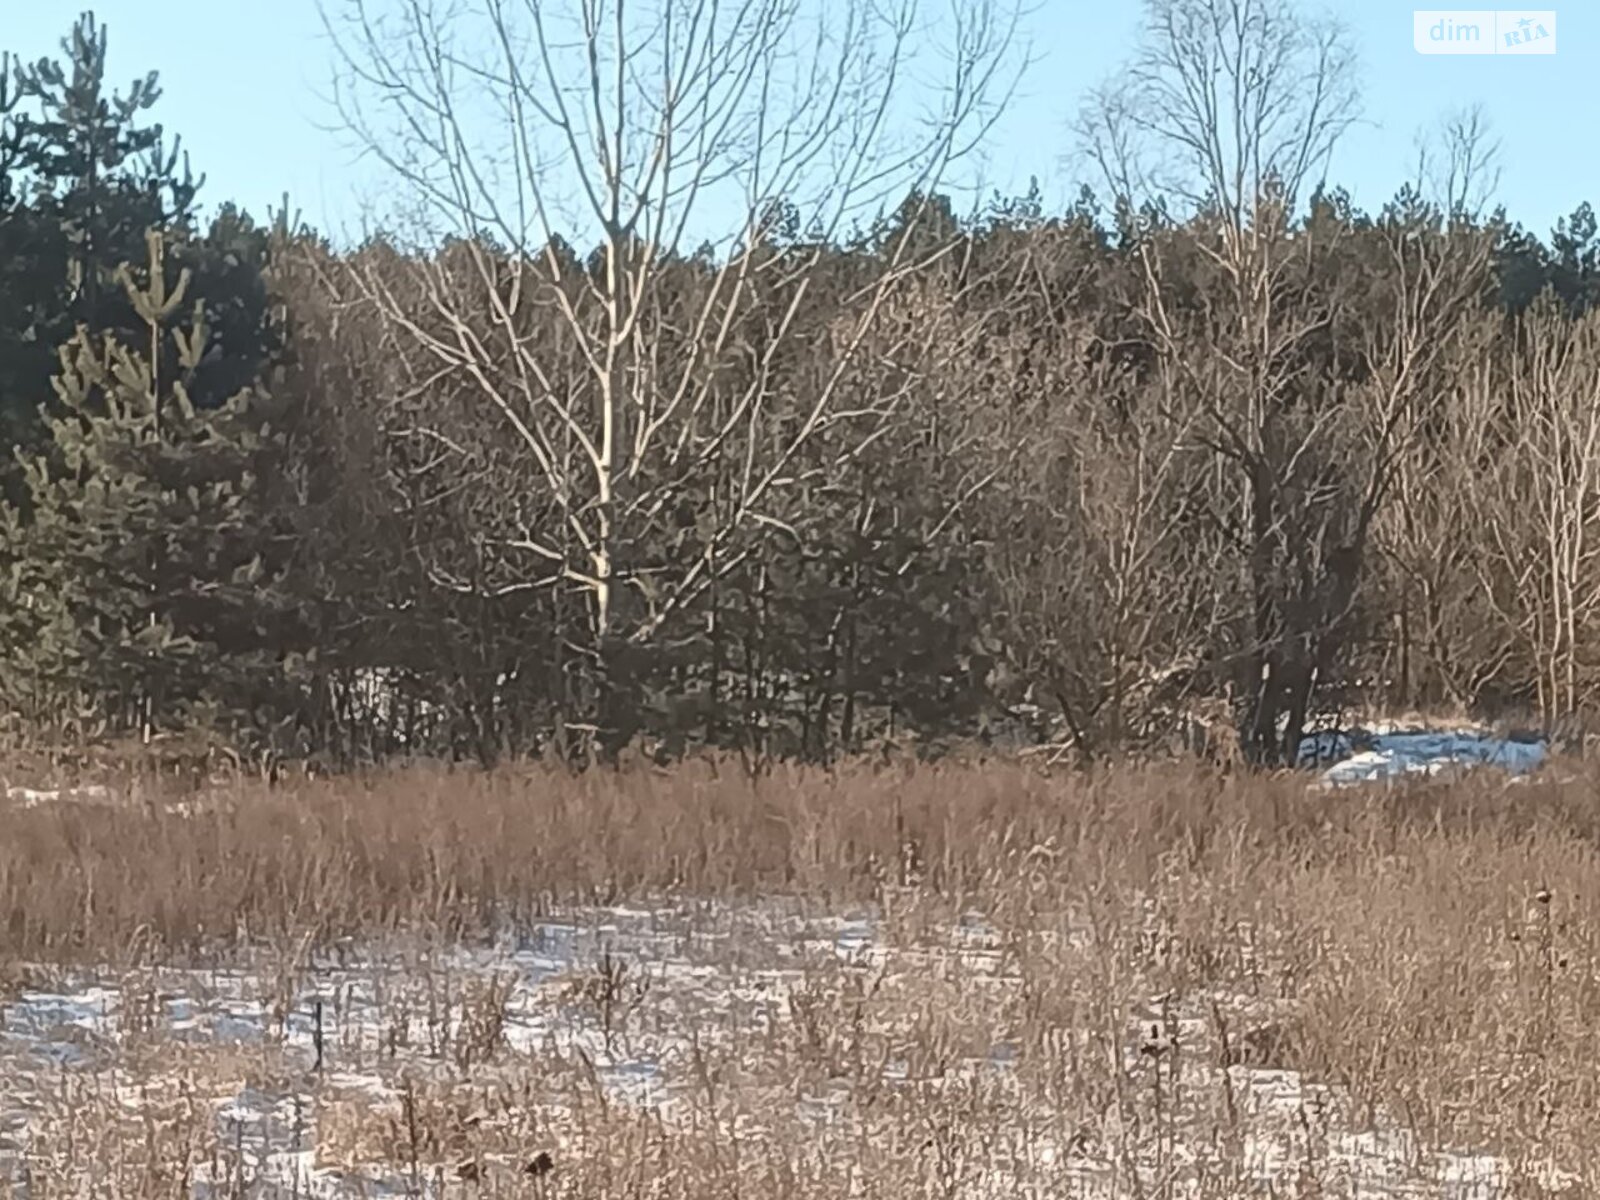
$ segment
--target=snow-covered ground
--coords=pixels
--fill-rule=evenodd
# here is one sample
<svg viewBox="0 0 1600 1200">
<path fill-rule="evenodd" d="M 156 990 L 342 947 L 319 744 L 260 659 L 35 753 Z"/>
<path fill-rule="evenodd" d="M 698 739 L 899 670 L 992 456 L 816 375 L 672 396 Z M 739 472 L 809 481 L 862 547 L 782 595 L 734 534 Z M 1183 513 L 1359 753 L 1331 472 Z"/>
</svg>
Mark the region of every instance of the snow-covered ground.
<svg viewBox="0 0 1600 1200">
<path fill-rule="evenodd" d="M 1434 776 L 1491 766 L 1516 777 L 1536 770 L 1545 760 L 1549 749 L 1545 740 L 1510 738 L 1482 728 L 1464 727 L 1449 729 L 1404 728 L 1379 724 L 1347 731 L 1330 731 L 1311 734 L 1301 742 L 1300 765 L 1319 769 L 1319 785 L 1336 787 L 1421 776 Z"/>
<path fill-rule="evenodd" d="M 703 1135 L 708 1121 L 735 1130 L 748 1160 L 805 1147 L 842 1173 L 874 1154 L 912 1154 L 898 1141 L 913 1132 L 945 1194 L 976 1198 L 1291 1195 L 1314 1172 L 1323 1195 L 1494 1200 L 1516 1194 L 1508 1164 L 1467 1147 L 1428 1147 L 1397 1123 L 1378 1121 L 1337 1088 L 1272 1064 L 1224 1066 L 1212 1004 L 1227 1012 L 1237 1036 L 1282 1017 L 1283 1002 L 1228 995 L 1150 998 L 1123 1012 L 1120 1099 L 1087 1116 L 1055 1093 L 1075 1045 L 1094 1051 L 1096 1030 L 1061 1028 L 1046 1037 L 1061 1061 L 1033 1061 L 1001 1019 L 1023 987 L 1014 950 L 978 915 L 907 938 L 875 911 L 836 916 L 684 905 L 577 912 L 542 921 L 513 943 L 429 950 L 355 945 L 298 965 L 68 976 L 22 989 L 0 1008 L 0 1192 L 28 1197 L 32 1180 L 51 1179 L 53 1195 L 105 1147 L 84 1143 L 95 1122 L 130 1122 L 133 1144 L 180 1127 L 194 1196 L 468 1195 L 461 1149 L 430 1138 L 407 1151 L 405 1130 L 424 1090 L 439 1089 L 480 1148 L 474 1161 L 529 1172 L 536 1150 L 563 1167 L 613 1150 L 578 1111 L 594 1101 L 615 1138 L 617 1113 L 651 1114 L 652 1128 Z M 922 1140 L 949 1120 L 966 1124 L 938 1155 Z M 1557 1192 L 1573 1181 L 1541 1166 L 1542 1186 Z M 1070 993 L 1086 982 L 1066 975 L 1055 986 Z M 1170 1056 L 1182 1045 L 1182 1089 Z"/>
</svg>

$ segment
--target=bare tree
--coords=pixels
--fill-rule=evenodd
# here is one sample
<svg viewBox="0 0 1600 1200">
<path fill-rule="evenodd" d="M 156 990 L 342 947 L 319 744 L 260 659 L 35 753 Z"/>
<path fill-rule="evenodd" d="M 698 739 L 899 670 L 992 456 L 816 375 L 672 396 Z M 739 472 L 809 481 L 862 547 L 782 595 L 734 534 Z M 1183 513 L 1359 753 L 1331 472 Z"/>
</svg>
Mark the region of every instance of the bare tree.
<svg viewBox="0 0 1600 1200">
<path fill-rule="evenodd" d="M 1227 259 L 1235 271 L 1269 271 L 1275 266 L 1268 252 L 1283 230 L 1263 205 L 1269 198 L 1288 211 L 1319 181 L 1337 141 L 1358 117 L 1353 54 L 1343 28 L 1334 22 L 1310 22 L 1282 0 L 1147 0 L 1145 30 L 1140 50 L 1118 81 L 1094 92 L 1079 118 L 1085 148 L 1120 201 L 1176 201 L 1218 222 Z"/>
<path fill-rule="evenodd" d="M 1527 664 L 1539 715 L 1549 724 L 1593 708 L 1598 664 L 1591 650 L 1600 621 L 1600 327 L 1590 315 L 1572 322 L 1547 296 L 1497 346 L 1503 370 L 1481 369 L 1472 382 L 1470 408 L 1486 435 L 1475 434 L 1461 449 L 1487 449 L 1462 465 L 1456 495 L 1479 549 L 1472 561 L 1501 642 Z"/>
<path fill-rule="evenodd" d="M 1441 336 L 1482 290 L 1482 244 L 1459 263 L 1449 231 L 1431 228 L 1423 207 L 1390 213 L 1365 251 L 1339 199 L 1323 198 L 1302 218 L 1301 207 L 1356 113 L 1352 55 L 1338 25 L 1311 23 L 1277 0 L 1152 0 L 1144 48 L 1122 84 L 1093 96 L 1081 120 L 1087 148 L 1117 197 L 1123 230 L 1143 278 L 1135 302 L 1171 408 L 1201 417 L 1197 438 L 1216 456 L 1215 517 L 1238 551 L 1250 598 L 1233 635 L 1246 747 L 1260 761 L 1292 760 L 1316 690 L 1337 666 L 1352 634 L 1357 588 L 1372 526 L 1392 480 L 1397 449 L 1408 435 Z M 1374 304 L 1371 282 L 1351 267 L 1365 254 L 1387 283 Z M 1187 221 L 1179 234 L 1167 233 L 1161 214 Z"/>
<path fill-rule="evenodd" d="M 1475 704 L 1507 667 L 1512 643 L 1495 632 L 1478 583 L 1479 529 L 1469 528 L 1460 515 L 1472 506 L 1483 464 L 1494 461 L 1504 429 L 1486 385 L 1487 366 L 1504 352 L 1499 314 L 1469 311 L 1469 300 L 1487 292 L 1493 236 L 1480 219 L 1497 183 L 1498 146 L 1480 109 L 1449 114 L 1419 139 L 1418 169 L 1405 200 L 1413 217 L 1445 216 L 1438 231 L 1421 228 L 1397 205 L 1382 227 L 1387 245 L 1383 306 L 1365 338 L 1380 372 L 1364 394 L 1379 428 L 1393 427 L 1387 458 L 1393 502 L 1378 518 L 1377 545 L 1391 574 L 1393 635 L 1384 673 L 1390 696 L 1402 705 Z"/>
<path fill-rule="evenodd" d="M 1217 619 L 1216 544 L 1187 502 L 1206 457 L 1193 442 L 1193 417 L 1175 417 L 1102 331 L 1106 314 L 1084 298 L 1097 295 L 1108 256 L 1077 224 L 1028 231 L 1016 240 L 1014 279 L 1003 306 L 988 315 L 989 335 L 961 365 L 960 374 L 977 381 L 990 438 L 985 450 L 1001 479 L 986 501 L 992 545 L 990 567 L 1013 687 L 1008 698 L 1054 712 L 1072 755 L 1081 759 L 1122 751 L 1170 731 L 1204 672 L 1201 664 Z"/>
<path fill-rule="evenodd" d="M 774 493 L 792 485 L 799 450 L 830 423 L 883 421 L 888 404 L 840 413 L 840 388 L 890 295 L 949 243 L 923 248 L 915 237 L 923 208 L 952 165 L 977 145 L 1014 78 L 1016 12 L 1000 0 L 951 0 L 934 19 L 914 0 L 813 5 L 800 0 L 568 0 L 485 0 L 469 5 L 351 0 L 328 20 L 343 61 L 337 95 L 347 125 L 407 186 L 424 239 L 458 238 L 450 255 L 409 255 L 410 284 L 375 270 L 355 271 L 346 288 L 384 313 L 407 375 L 418 381 L 457 380 L 496 416 L 517 457 L 513 486 L 554 505 L 530 504 L 520 532 L 480 531 L 499 542 L 501 576 L 494 584 L 440 578 L 454 588 L 569 589 L 581 597 L 588 647 L 645 643 L 749 555 L 748 537 L 772 527 Z M 838 315 L 831 370 L 783 406 L 774 366 L 791 343 L 826 253 L 853 222 L 908 194 L 918 202 Z M 715 478 L 716 498 L 691 559 L 670 570 L 634 561 L 630 548 L 654 535 L 693 477 Z M 699 241 L 702 277 L 685 305 L 683 248 Z M 451 447 L 450 430 L 413 422 L 408 435 Z M 587 263 L 568 250 L 568 240 L 594 237 L 600 247 Z"/>
<path fill-rule="evenodd" d="M 1482 107 L 1475 105 L 1446 114 L 1431 132 L 1419 135 L 1416 190 L 1453 218 L 1480 219 L 1498 186 L 1500 144 L 1493 136 L 1488 118 Z"/>
<path fill-rule="evenodd" d="M 1513 656 L 1514 646 L 1485 604 L 1478 572 L 1483 530 L 1463 518 L 1477 492 L 1480 467 L 1498 454 L 1503 428 L 1484 368 L 1500 350 L 1500 315 L 1485 312 L 1464 329 L 1440 366 L 1432 396 L 1434 401 L 1419 434 L 1407 439 L 1394 465 L 1390 502 L 1379 517 L 1376 538 L 1392 630 L 1377 668 L 1388 685 L 1387 698 L 1405 709 L 1470 708 L 1496 685 Z"/>
</svg>

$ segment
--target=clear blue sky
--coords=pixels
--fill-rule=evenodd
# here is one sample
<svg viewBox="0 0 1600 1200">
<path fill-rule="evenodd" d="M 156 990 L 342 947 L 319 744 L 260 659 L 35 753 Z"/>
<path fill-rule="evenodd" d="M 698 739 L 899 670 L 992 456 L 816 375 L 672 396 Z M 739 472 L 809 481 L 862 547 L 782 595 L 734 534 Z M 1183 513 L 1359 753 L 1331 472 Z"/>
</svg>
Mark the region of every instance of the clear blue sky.
<svg viewBox="0 0 1600 1200">
<path fill-rule="evenodd" d="M 383 178 L 375 167 L 357 161 L 347 139 L 325 128 L 335 119 L 326 102 L 331 53 L 314 0 L 103 0 L 85 5 L 68 0 L 0 0 L 0 46 L 32 58 L 53 51 L 80 7 L 91 7 L 110 28 L 111 75 L 119 82 L 152 67 L 160 72 L 165 90 L 158 117 L 184 139 L 196 167 L 209 177 L 203 197 L 210 205 L 234 198 L 259 216 L 286 191 L 308 219 L 325 229 L 351 231 L 359 224 L 363 198 L 382 197 Z M 1499 197 L 1515 218 L 1541 234 L 1584 198 L 1600 204 L 1600 161 L 1593 132 L 1600 105 L 1600 2 L 1558 4 L 1558 53 L 1552 56 L 1420 56 L 1412 47 L 1412 4 L 1385 0 L 1346 0 L 1336 7 L 1360 50 L 1366 124 L 1348 135 L 1331 172 L 1369 208 L 1385 199 L 1413 171 L 1417 130 L 1452 108 L 1482 102 L 1502 143 Z M 987 176 L 1005 190 L 1021 190 L 1035 174 L 1053 202 L 1076 193 L 1068 122 L 1085 90 L 1113 71 L 1133 47 L 1140 16 L 1140 0 L 1037 0 L 1027 31 L 1036 62 L 998 130 L 988 157 Z"/>
</svg>

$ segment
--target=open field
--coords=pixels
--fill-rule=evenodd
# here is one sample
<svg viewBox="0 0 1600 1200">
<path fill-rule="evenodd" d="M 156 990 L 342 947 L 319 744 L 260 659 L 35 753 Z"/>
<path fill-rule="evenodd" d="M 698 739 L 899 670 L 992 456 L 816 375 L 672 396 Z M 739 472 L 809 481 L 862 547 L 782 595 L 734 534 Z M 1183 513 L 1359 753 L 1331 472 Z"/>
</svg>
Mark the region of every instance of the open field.
<svg viewBox="0 0 1600 1200">
<path fill-rule="evenodd" d="M 1590 1196 L 1600 1184 L 1600 1092 L 1590 1035 L 1600 1015 L 1600 778 L 1566 762 L 1510 786 L 1494 772 L 1400 788 L 1308 791 L 1304 777 L 1225 777 L 1188 765 L 1049 776 L 1003 765 L 779 772 L 756 783 L 710 765 L 576 777 L 532 768 L 485 774 L 423 770 L 275 788 L 238 784 L 183 798 L 126 783 L 10 804 L 0 862 L 0 1194 L 133 1196 L 408 1195 L 613 1197 Z"/>
</svg>

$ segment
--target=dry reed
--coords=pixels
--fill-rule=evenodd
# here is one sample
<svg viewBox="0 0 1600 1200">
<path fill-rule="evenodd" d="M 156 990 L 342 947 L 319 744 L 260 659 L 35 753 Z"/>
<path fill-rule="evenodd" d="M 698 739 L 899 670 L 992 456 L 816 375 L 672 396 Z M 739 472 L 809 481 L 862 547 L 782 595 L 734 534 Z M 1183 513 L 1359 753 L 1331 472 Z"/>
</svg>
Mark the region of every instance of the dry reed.
<svg viewBox="0 0 1600 1200">
<path fill-rule="evenodd" d="M 537 768 L 482 773 L 428 768 L 270 788 L 238 781 L 184 806 L 147 789 L 112 804 L 43 803 L 9 812 L 0 854 L 0 952 L 15 990 L 40 971 L 85 967 L 144 974 L 255 955 L 277 964 L 280 1025 L 305 997 L 304 979 L 342 945 L 411 943 L 431 947 L 410 1012 L 444 1005 L 423 1076 L 395 1069 L 388 1109 L 321 1095 L 324 1160 L 379 1155 L 417 1185 L 547 1195 L 973 1195 L 998 1170 L 1023 1194 L 1069 1194 L 1063 1156 L 1100 1149 L 1103 1195 L 1230 1195 L 1260 1191 L 1245 1093 L 1286 1071 L 1304 1086 L 1294 1162 L 1276 1194 L 1334 1186 L 1312 1127 L 1400 1130 L 1413 1146 L 1499 1156 L 1499 1194 L 1545 1195 L 1558 1182 L 1600 1183 L 1600 1090 L 1587 1037 L 1600 1014 L 1600 818 L 1594 777 L 1577 768 L 1512 786 L 1493 775 L 1400 788 L 1309 794 L 1300 778 L 1228 776 L 1181 764 L 1050 775 L 1006 765 L 777 772 L 759 781 L 707 762 L 671 771 L 573 774 Z M 674 903 L 706 914 L 782 899 L 816 914 L 865 905 L 890 956 L 876 973 L 802 958 L 777 1022 L 734 1028 L 733 1009 L 701 1019 L 641 962 L 623 963 L 603 951 L 552 992 L 549 1011 L 603 1033 L 592 1052 L 546 1047 L 536 1069 L 506 1048 L 508 987 L 455 980 L 438 955 L 582 906 Z M 675 1020 L 692 1032 L 682 1065 L 696 1118 L 672 1128 L 606 1098 L 586 1057 L 654 1036 Z M 162 1154 L 186 1156 L 177 1175 L 110 1134 L 125 1195 L 176 1194 L 226 1148 L 169 1113 Z M 778 1109 L 835 1088 L 848 1092 L 852 1140 L 815 1142 Z M 994 975 L 981 978 L 931 949 L 974 910 L 998 948 Z M 963 1069 L 1003 1043 L 1010 1059 L 1003 1083 Z M 705 967 L 732 978 L 754 969 L 729 942 Z M 567 1168 L 547 1178 L 522 1160 L 558 1142 Z M 58 1131 L 35 1144 L 37 1162 L 67 1162 Z M 534 1079 L 559 1119 L 516 1094 Z M 355 1043 L 330 1019 L 329 1060 Z M 199 1087 L 194 1063 L 168 1107 Z M 76 1093 L 68 1106 L 87 1121 L 96 1101 Z M 461 1106 L 488 1112 L 464 1133 Z M 737 1133 L 758 1112 L 766 1129 Z"/>
</svg>

